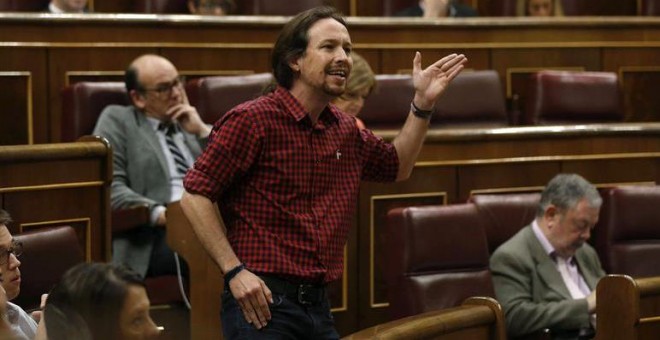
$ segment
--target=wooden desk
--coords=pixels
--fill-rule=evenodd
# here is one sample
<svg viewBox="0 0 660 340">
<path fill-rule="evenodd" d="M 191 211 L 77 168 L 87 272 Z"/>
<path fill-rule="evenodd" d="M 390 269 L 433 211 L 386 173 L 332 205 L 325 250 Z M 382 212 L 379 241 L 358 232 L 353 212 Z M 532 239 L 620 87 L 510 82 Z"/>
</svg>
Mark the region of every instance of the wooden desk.
<svg viewBox="0 0 660 340">
<path fill-rule="evenodd" d="M 143 53 L 161 54 L 171 60 L 183 74 L 190 77 L 270 71 L 270 50 L 287 17 L 209 17 L 164 15 L 110 14 L 54 15 L 39 13 L 0 13 L 0 89 L 0 99 L 4 104 L 4 124 L 0 125 L 0 144 L 60 142 L 61 108 L 60 90 L 67 84 L 84 80 L 122 80 L 123 71 L 134 58 Z M 660 84 L 660 17 L 577 17 L 546 20 L 518 18 L 478 18 L 446 20 L 424 20 L 417 18 L 385 18 L 349 17 L 348 22 L 354 46 L 369 62 L 376 74 L 410 72 L 414 51 L 422 51 L 425 65 L 439 56 L 453 52 L 464 53 L 469 59 L 468 68 L 476 70 L 491 69 L 498 71 L 508 97 L 518 94 L 524 100 L 525 80 L 531 72 L 549 68 L 571 70 L 618 72 L 623 90 L 626 118 L 630 121 L 660 121 L 660 100 L 655 91 Z"/>
<path fill-rule="evenodd" d="M 625 339 L 629 340 L 646 339 L 660 339 L 660 277 L 634 279 L 626 275 L 608 275 L 599 282 L 597 288 L 597 313 L 598 317 L 596 335 L 596 340 L 614 340 Z"/>
<path fill-rule="evenodd" d="M 110 190 L 112 167 L 112 154 L 109 146 L 105 140 L 89 139 L 85 141 L 72 143 L 8 146 L 0 146 L 0 206 L 11 214 L 15 222 L 9 225 L 11 233 L 16 233 L 54 226 L 71 225 L 76 232 L 87 261 L 107 261 L 111 259 Z"/>
<path fill-rule="evenodd" d="M 330 285 L 331 304 L 338 329 L 342 335 L 389 321 L 386 281 L 381 268 L 387 264 L 382 262 L 384 250 L 380 236 L 384 229 L 386 212 L 395 207 L 430 204 L 447 204 L 464 202 L 471 193 L 538 191 L 558 172 L 577 172 L 599 186 L 636 183 L 645 184 L 659 184 L 660 177 L 660 123 L 645 125 L 621 124 L 586 127 L 541 127 L 518 129 L 435 131 L 431 133 L 410 179 L 404 182 L 392 184 L 363 183 L 360 190 L 357 209 L 346 247 L 344 278 Z M 218 268 L 201 262 L 198 267 L 190 260 L 193 286 L 200 284 L 198 300 L 204 305 L 202 318 L 209 318 L 208 325 L 218 323 L 220 281 Z M 180 234 L 168 237 L 173 247 L 187 258 L 186 249 L 197 252 L 203 248 L 190 238 L 194 236 L 190 231 Z M 387 138 L 391 138 L 387 131 L 381 133 Z M 205 258 L 205 254 L 195 256 Z"/>
</svg>

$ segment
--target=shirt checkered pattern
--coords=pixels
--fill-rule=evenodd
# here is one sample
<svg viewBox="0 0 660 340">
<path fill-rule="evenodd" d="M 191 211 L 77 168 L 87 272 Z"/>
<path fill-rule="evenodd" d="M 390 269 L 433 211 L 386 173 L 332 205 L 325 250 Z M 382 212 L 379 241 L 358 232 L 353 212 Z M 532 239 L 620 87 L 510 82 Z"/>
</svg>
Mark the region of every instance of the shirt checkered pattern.
<svg viewBox="0 0 660 340">
<path fill-rule="evenodd" d="M 370 131 L 358 129 L 354 119 L 340 112 L 333 106 L 326 108 L 314 125 L 298 101 L 285 89 L 280 87 L 275 92 L 235 107 L 215 124 L 205 151 L 185 177 L 184 184 L 187 191 L 205 196 L 218 202 L 231 246 L 239 258 L 251 271 L 262 274 L 273 274 L 299 282 L 328 282 L 341 278 L 343 266 L 343 251 L 352 217 L 355 213 L 360 179 L 387 182 L 395 180 L 398 169 L 398 158 L 394 146 L 373 135 Z"/>
</svg>

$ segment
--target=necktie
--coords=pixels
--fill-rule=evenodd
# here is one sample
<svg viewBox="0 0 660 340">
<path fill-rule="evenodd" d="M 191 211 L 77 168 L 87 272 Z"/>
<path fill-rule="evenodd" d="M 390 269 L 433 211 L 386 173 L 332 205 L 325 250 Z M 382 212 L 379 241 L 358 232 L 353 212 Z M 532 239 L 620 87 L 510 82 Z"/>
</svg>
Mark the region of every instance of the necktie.
<svg viewBox="0 0 660 340">
<path fill-rule="evenodd" d="M 171 154 L 178 174 L 184 176 L 188 169 L 188 164 L 183 154 L 175 142 L 173 137 L 175 132 L 175 127 L 173 124 L 169 124 L 161 123 L 158 129 L 164 130 L 166 143 Z"/>
<path fill-rule="evenodd" d="M 575 281 L 569 272 L 567 260 L 561 257 L 557 256 L 556 258 L 558 266 L 557 266 L 562 278 L 566 285 L 573 299 L 579 299 L 587 297 L 580 289 Z"/>
</svg>

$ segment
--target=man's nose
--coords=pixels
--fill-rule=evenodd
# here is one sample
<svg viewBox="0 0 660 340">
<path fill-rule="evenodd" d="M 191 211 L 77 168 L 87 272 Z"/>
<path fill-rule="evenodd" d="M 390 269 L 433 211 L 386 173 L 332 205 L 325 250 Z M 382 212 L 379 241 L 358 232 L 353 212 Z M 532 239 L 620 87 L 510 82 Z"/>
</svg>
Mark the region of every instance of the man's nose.
<svg viewBox="0 0 660 340">
<path fill-rule="evenodd" d="M 16 256 L 12 253 L 11 253 L 9 257 L 9 261 L 8 262 L 9 268 L 16 268 L 20 266 L 21 264 L 21 263 Z"/>
</svg>

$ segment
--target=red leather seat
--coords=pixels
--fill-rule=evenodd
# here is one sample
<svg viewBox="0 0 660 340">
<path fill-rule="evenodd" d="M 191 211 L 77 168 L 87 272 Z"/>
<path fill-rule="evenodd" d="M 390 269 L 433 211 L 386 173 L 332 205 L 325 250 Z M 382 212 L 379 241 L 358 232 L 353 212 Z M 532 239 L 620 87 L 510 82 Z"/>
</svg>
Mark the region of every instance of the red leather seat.
<svg viewBox="0 0 660 340">
<path fill-rule="evenodd" d="M 530 75 L 525 109 L 522 118 L 522 123 L 526 125 L 574 124 L 580 123 L 617 122 L 623 121 L 622 96 L 616 73 L 604 72 L 579 72 L 551 71 L 547 70 Z"/>
<path fill-rule="evenodd" d="M 242 0 L 237 2 L 238 9 L 239 13 L 246 15 L 264 15 L 287 16 L 295 15 L 305 10 L 324 5 L 332 5 L 332 2 L 327 0 L 288 0 L 284 1 L 262 0 Z"/>
<path fill-rule="evenodd" d="M 660 276 L 660 268 L 655 260 L 660 256 L 660 186 L 621 186 L 603 192 L 603 203 L 599 221 L 593 232 L 594 243 L 604 268 L 609 274 L 625 274 L 636 277 Z"/>
<path fill-rule="evenodd" d="M 64 272 L 75 265 L 84 261 L 85 256 L 74 229 L 69 226 L 41 229 L 14 235 L 15 240 L 23 243 L 23 252 L 19 259 L 21 263 L 20 269 L 22 278 L 20 294 L 13 302 L 28 310 L 39 308 L 42 294 L 48 293 L 53 286 L 58 282 Z"/>
<path fill-rule="evenodd" d="M 45 11 L 48 7 L 50 0 L 0 0 L 0 11 L 25 12 L 41 12 Z"/>
<path fill-rule="evenodd" d="M 497 72 L 492 70 L 464 72 L 456 77 L 436 103 L 436 111 L 431 120 L 431 127 L 436 128 L 489 127 L 501 127 L 509 125 L 504 95 Z M 376 75 L 377 87 L 370 96 L 366 99 L 364 107 L 359 116 L 369 129 L 400 129 L 407 118 L 414 92 L 411 75 Z M 479 100 L 474 100 L 475 93 L 479 95 Z"/>
<path fill-rule="evenodd" d="M 124 83 L 120 82 L 79 82 L 71 85 L 62 90 L 62 142 L 72 142 L 84 135 L 88 135 L 92 133 L 99 116 L 105 107 L 111 104 L 124 105 L 129 105 L 130 101 L 127 95 Z"/>
<path fill-rule="evenodd" d="M 169 14 L 188 14 L 189 10 L 187 6 L 187 0 L 138 0 L 134 2 L 134 11 L 137 13 L 146 13 Z"/>
<path fill-rule="evenodd" d="M 490 255 L 503 243 L 512 237 L 520 230 L 531 223 L 535 219 L 537 207 L 540 200 L 540 193 L 522 193 L 518 194 L 481 194 L 470 196 L 469 201 L 475 205 L 484 222 L 485 229 L 488 245 Z"/>
<path fill-rule="evenodd" d="M 186 90 L 191 105 L 195 106 L 198 112 L 204 121 L 208 123 L 214 123 L 233 107 L 245 101 L 253 99 L 262 94 L 263 90 L 273 79 L 270 73 L 255 74 L 235 76 L 215 76 L 193 79 L 186 84 Z"/>
<path fill-rule="evenodd" d="M 470 203 L 461 205 L 412 207 L 392 209 L 387 216 L 388 223 L 386 236 L 388 266 L 385 271 L 388 283 L 388 293 L 391 314 L 395 319 L 425 312 L 459 305 L 467 298 L 473 296 L 484 296 L 495 297 L 489 265 L 489 256 L 484 228 L 476 207 Z"/>
<path fill-rule="evenodd" d="M 660 0 L 641 0 L 640 5 L 639 14 L 645 16 L 656 16 L 660 15 Z"/>
</svg>

